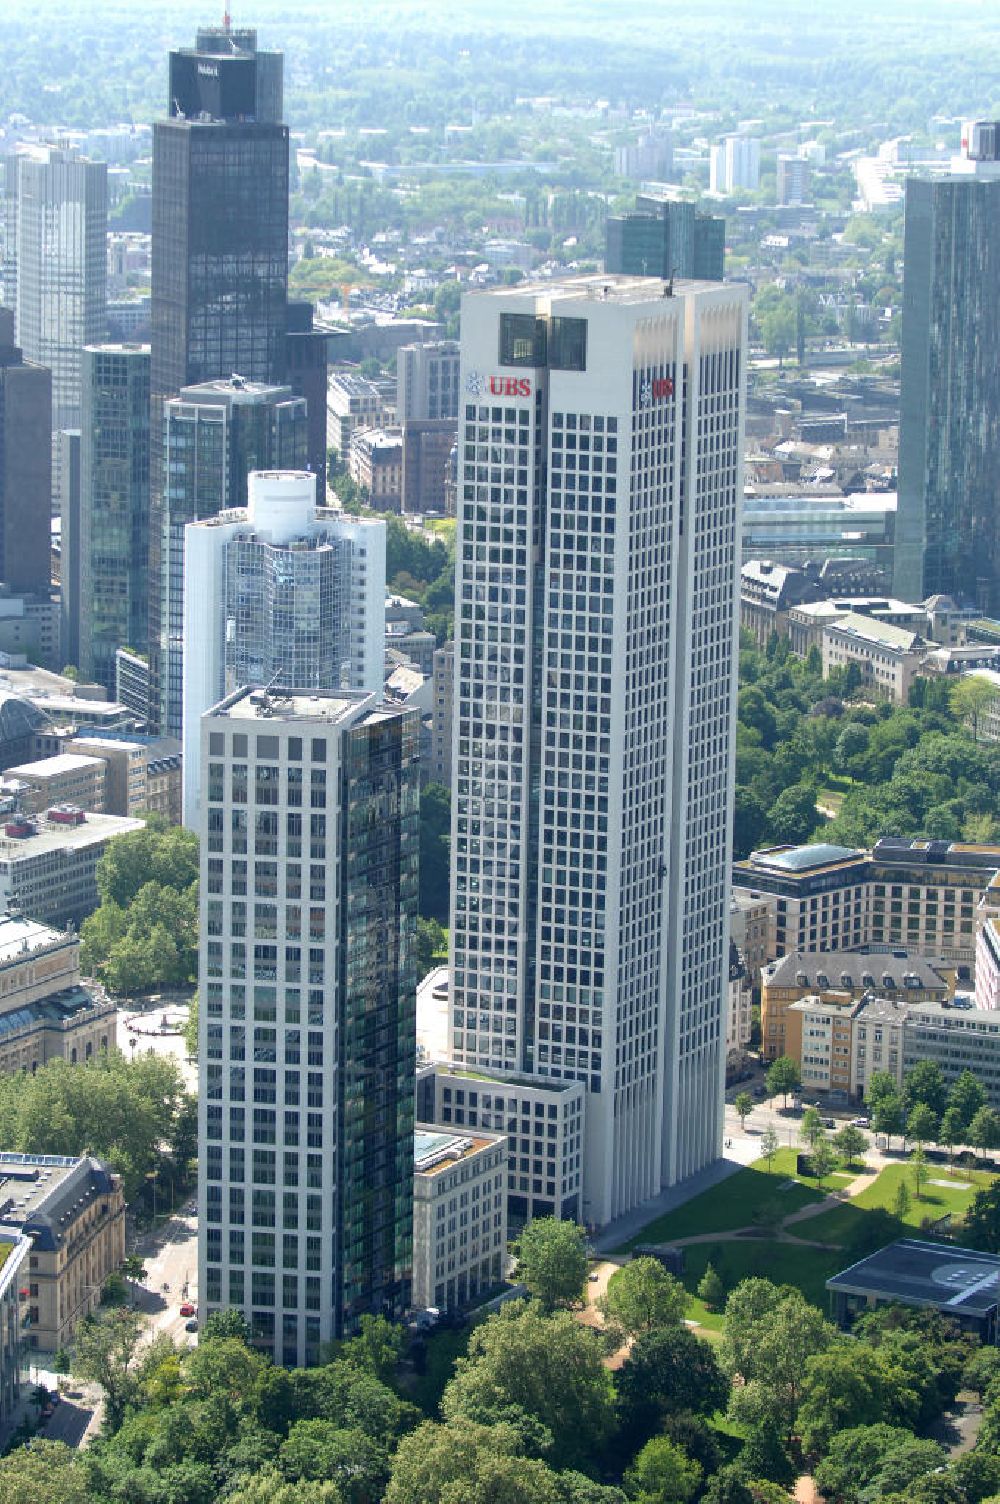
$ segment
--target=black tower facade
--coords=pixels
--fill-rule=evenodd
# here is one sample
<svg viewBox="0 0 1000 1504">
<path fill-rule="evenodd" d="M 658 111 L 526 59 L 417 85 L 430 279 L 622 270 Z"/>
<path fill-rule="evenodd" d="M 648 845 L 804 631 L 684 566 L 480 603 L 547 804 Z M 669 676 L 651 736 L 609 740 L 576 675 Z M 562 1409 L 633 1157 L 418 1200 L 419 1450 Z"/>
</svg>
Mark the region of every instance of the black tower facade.
<svg viewBox="0 0 1000 1504">
<path fill-rule="evenodd" d="M 275 384 L 284 381 L 286 362 L 288 239 L 289 135 L 282 122 L 282 57 L 257 50 L 255 31 L 225 27 L 200 30 L 195 47 L 170 54 L 168 118 L 153 125 L 153 172 L 151 315 L 151 389 L 150 664 L 153 715 L 160 701 L 160 670 L 166 624 L 160 621 L 160 545 L 172 500 L 163 478 L 162 402 L 185 387 L 237 374 L 248 381 Z"/>
</svg>

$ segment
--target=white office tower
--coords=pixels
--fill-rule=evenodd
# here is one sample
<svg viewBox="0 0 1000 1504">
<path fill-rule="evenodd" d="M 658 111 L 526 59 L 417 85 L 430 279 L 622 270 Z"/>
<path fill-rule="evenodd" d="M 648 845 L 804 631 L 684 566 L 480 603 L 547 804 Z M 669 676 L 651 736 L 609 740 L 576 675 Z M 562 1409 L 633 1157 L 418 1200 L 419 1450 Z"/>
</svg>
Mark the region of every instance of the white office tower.
<svg viewBox="0 0 1000 1504">
<path fill-rule="evenodd" d="M 231 1306 L 243 1312 L 260 1347 L 285 1366 L 317 1363 L 323 1345 L 353 1331 L 365 1312 L 400 1318 L 411 1303 L 416 939 L 419 824 L 419 715 L 381 707 L 376 696 L 348 690 L 324 694 L 293 686 L 286 695 L 242 688 L 206 713 L 200 725 L 205 784 L 201 837 L 199 1180 L 199 1295 L 202 1316 Z"/>
<path fill-rule="evenodd" d="M 710 148 L 710 192 L 727 194 L 740 190 L 757 190 L 760 182 L 760 139 L 735 134 L 727 136 L 719 145 Z"/>
<path fill-rule="evenodd" d="M 272 684 L 324 692 L 347 687 L 381 694 L 384 672 L 386 526 L 383 520 L 351 517 L 337 511 L 315 508 L 315 475 L 305 471 L 263 471 L 249 474 L 247 507 L 229 510 L 185 527 L 183 696 L 184 820 L 189 827 L 198 827 L 200 792 L 200 718 L 209 707 L 243 684 Z"/>
<path fill-rule="evenodd" d="M 463 304 L 453 763 L 452 876 L 452 1052 L 455 1063 L 585 1083 L 584 1210 L 586 1222 L 603 1225 L 716 1160 L 721 1149 L 735 700 L 746 302 L 743 288 L 645 278 L 596 276 L 467 296 Z"/>
<path fill-rule="evenodd" d="M 16 157 L 16 340 L 27 359 L 52 371 L 52 431 L 80 428 L 83 347 L 106 338 L 107 232 L 107 166 L 64 148 L 41 146 L 20 149 Z"/>
</svg>

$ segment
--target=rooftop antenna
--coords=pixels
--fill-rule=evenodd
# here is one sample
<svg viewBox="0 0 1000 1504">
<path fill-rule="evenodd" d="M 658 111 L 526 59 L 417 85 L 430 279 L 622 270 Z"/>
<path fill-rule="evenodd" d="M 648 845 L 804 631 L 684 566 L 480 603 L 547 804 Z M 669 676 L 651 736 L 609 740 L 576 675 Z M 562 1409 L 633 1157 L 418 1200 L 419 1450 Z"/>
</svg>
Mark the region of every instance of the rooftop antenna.
<svg viewBox="0 0 1000 1504">
<path fill-rule="evenodd" d="M 231 16 L 227 0 L 224 10 L 223 21 L 223 30 L 228 35 L 231 29 Z"/>
<path fill-rule="evenodd" d="M 674 280 L 676 273 L 676 267 L 671 267 L 670 275 L 665 285 L 663 298 L 672 298 L 674 295 Z"/>
</svg>

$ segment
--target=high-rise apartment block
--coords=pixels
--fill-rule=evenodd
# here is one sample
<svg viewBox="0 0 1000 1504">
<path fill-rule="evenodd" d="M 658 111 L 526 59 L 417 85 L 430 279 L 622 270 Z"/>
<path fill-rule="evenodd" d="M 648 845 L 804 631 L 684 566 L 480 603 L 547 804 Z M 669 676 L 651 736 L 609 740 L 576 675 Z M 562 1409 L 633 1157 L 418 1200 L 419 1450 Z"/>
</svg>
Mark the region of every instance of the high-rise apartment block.
<svg viewBox="0 0 1000 1504">
<path fill-rule="evenodd" d="M 898 502 L 893 589 L 907 599 L 919 600 L 937 592 L 972 601 L 988 615 L 1000 611 L 1000 524 L 995 481 L 1000 465 L 1000 313 L 994 291 L 1000 266 L 1000 160 L 995 127 L 980 123 L 964 128 L 963 154 L 951 175 L 937 179 L 910 179 L 906 182 Z"/>
<path fill-rule="evenodd" d="M 607 272 L 635 276 L 675 277 L 722 281 L 724 276 L 725 219 L 699 213 L 691 202 L 650 195 L 639 195 L 635 212 L 607 219 L 605 267 Z"/>
<path fill-rule="evenodd" d="M 397 353 L 397 421 L 404 425 L 411 420 L 458 419 L 460 347 L 456 341 L 439 341 L 403 346 Z"/>
<path fill-rule="evenodd" d="M 746 304 L 742 288 L 597 275 L 467 297 L 463 305 L 452 840 L 452 1057 L 456 1065 L 582 1083 L 586 1089 L 583 1213 L 587 1223 L 604 1224 L 714 1161 L 720 1153 L 728 928 Z"/>
<path fill-rule="evenodd" d="M 724 138 L 723 142 L 711 148 L 710 157 L 710 190 L 714 193 L 726 194 L 741 190 L 757 191 L 760 180 L 760 139 L 734 134 Z"/>
<path fill-rule="evenodd" d="M 14 592 L 49 594 L 51 575 L 50 511 L 51 495 L 52 378 L 49 370 L 27 361 L 14 341 L 14 314 L 9 310 L 0 308 L 0 580 Z"/>
<path fill-rule="evenodd" d="M 179 737 L 182 733 L 184 590 L 184 531 L 187 524 L 246 504 L 248 475 L 255 469 L 305 470 L 308 441 L 307 404 L 286 386 L 272 386 L 235 376 L 186 388 L 161 406 L 165 485 L 162 505 L 155 516 L 160 528 L 156 552 L 165 563 L 150 588 L 159 588 L 160 598 L 156 617 L 159 634 L 154 653 L 159 666 L 158 721 L 161 732 Z"/>
<path fill-rule="evenodd" d="M 179 735 L 180 681 L 164 657 L 166 641 L 180 625 L 162 615 L 170 597 L 170 575 L 180 576 L 181 558 L 162 551 L 173 526 L 166 482 L 162 403 L 185 388 L 238 375 L 245 381 L 269 385 L 286 380 L 289 148 L 287 127 L 282 124 L 282 57 L 257 50 L 255 31 L 226 27 L 199 30 L 195 48 L 170 53 L 168 117 L 153 127 L 151 311 L 151 392 L 152 396 L 149 645 L 152 716 L 161 729 Z M 280 461 L 293 466 L 305 465 L 305 455 Z M 173 724 L 163 718 L 172 701 L 176 708 Z M 257 454 L 257 467 L 279 462 Z M 206 511 L 197 511 L 179 520 L 182 525 Z M 219 500 L 210 511 L 230 503 Z"/>
<path fill-rule="evenodd" d="M 412 1237 L 419 716 L 385 709 L 373 696 L 347 691 L 319 695 L 294 688 L 284 695 L 242 688 L 202 719 L 204 782 L 201 828 L 200 1056 L 204 1073 L 200 1098 L 199 1293 L 203 1314 L 233 1306 L 245 1314 L 257 1345 L 288 1366 L 318 1361 L 321 1345 L 351 1331 L 365 1311 L 400 1316 L 409 1303 Z"/>
<path fill-rule="evenodd" d="M 793 153 L 778 152 L 777 156 L 776 173 L 776 201 L 779 206 L 800 206 L 807 202 L 810 182 L 810 167 L 807 160 Z"/>
<path fill-rule="evenodd" d="M 107 236 L 107 165 L 92 161 L 69 149 L 48 146 L 23 149 L 17 156 L 17 295 L 16 316 L 17 340 L 27 359 L 48 368 L 52 374 L 52 430 L 80 428 L 82 347 L 106 338 Z"/>
<path fill-rule="evenodd" d="M 102 683 L 113 697 L 116 680 L 116 650 L 122 646 L 144 651 L 148 619 L 147 563 L 148 547 L 150 438 L 150 347 L 136 344 L 102 344 L 87 346 L 82 353 L 83 373 L 78 579 L 79 667 L 86 678 Z"/>
<path fill-rule="evenodd" d="M 198 827 L 200 788 L 200 719 L 207 709 L 244 684 L 276 684 L 316 692 L 350 688 L 380 694 L 384 676 L 386 526 L 383 520 L 354 518 L 337 511 L 316 508 L 314 474 L 301 471 L 253 472 L 249 478 L 248 505 L 187 526 L 185 542 L 184 642 L 197 648 L 184 654 L 183 736 L 184 740 L 185 824 Z"/>
</svg>

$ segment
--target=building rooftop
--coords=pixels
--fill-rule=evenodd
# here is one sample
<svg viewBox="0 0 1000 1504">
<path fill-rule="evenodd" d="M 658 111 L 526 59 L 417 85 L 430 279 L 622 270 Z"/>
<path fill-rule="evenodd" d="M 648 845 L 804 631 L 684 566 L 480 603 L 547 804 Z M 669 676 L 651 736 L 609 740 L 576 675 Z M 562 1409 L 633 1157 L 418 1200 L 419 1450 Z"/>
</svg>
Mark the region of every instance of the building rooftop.
<svg viewBox="0 0 1000 1504">
<path fill-rule="evenodd" d="M 504 1140 L 505 1134 L 458 1134 L 447 1128 L 417 1124 L 414 1133 L 414 1167 L 417 1174 L 435 1175 L 467 1157 Z"/>
<path fill-rule="evenodd" d="M 5 915 L 0 917 L 0 966 L 23 959 L 32 952 L 52 945 L 74 939 L 67 931 L 61 931 L 22 916 Z"/>
<path fill-rule="evenodd" d="M 60 777 L 74 772 L 81 772 L 102 768 L 101 759 L 80 754 L 68 753 L 61 753 L 6 769 L 6 776 L 23 779 Z"/>
<path fill-rule="evenodd" d="M 889 622 L 848 610 L 836 621 L 829 624 L 828 630 L 839 633 L 895 651 L 908 652 L 921 645 L 923 640 L 918 633 L 897 626 Z"/>
<path fill-rule="evenodd" d="M 669 298 L 668 284 L 664 279 L 609 273 L 591 274 L 520 283 L 515 286 L 483 289 L 484 296 L 505 301 L 538 299 L 547 302 L 574 300 L 613 303 L 621 305 L 654 303 Z M 721 290 L 718 283 L 677 277 L 671 284 L 675 296 Z"/>
<path fill-rule="evenodd" d="M 51 822 L 45 815 L 34 818 L 35 832 L 21 837 L 0 835 L 0 863 L 14 862 L 39 856 L 47 852 L 70 848 L 80 848 L 124 834 L 143 829 L 146 822 L 139 819 L 114 815 L 88 813 L 80 824 Z"/>
<path fill-rule="evenodd" d="M 90 1156 L 78 1158 L 0 1152 L 0 1235 L 23 1232 L 32 1236 L 35 1248 L 41 1251 L 51 1251 L 61 1246 L 80 1214 L 94 1201 L 112 1189 L 114 1177 L 100 1161 Z"/>
<path fill-rule="evenodd" d="M 812 845 L 778 847 L 752 852 L 748 860 L 752 865 L 797 873 L 812 871 L 817 868 L 865 857 L 863 851 L 829 843 L 817 843 Z"/>
<path fill-rule="evenodd" d="M 1000 1033 L 1000 1009 L 978 1009 L 973 1007 L 957 1006 L 952 1003 L 921 1002 L 910 1005 L 907 1016 L 911 1021 L 937 1027 L 975 1030 L 995 1034 Z"/>
<path fill-rule="evenodd" d="M 944 960 L 934 960 L 902 950 L 887 952 L 836 951 L 804 953 L 794 950 L 764 968 L 764 979 L 769 988 L 807 987 L 811 990 L 831 990 L 858 991 L 862 989 L 883 987 L 893 991 L 908 987 L 914 990 L 949 989 L 948 977 L 953 971 Z"/>
<path fill-rule="evenodd" d="M 908 865 L 947 866 L 993 872 L 1000 868 L 1000 846 L 939 840 L 914 839 L 892 836 L 880 837 L 872 851 L 873 859 L 878 862 L 901 863 Z"/>
<path fill-rule="evenodd" d="M 892 1243 L 856 1263 L 827 1281 L 828 1290 L 864 1296 L 875 1295 L 907 1305 L 931 1307 L 956 1316 L 984 1317 L 1000 1302 L 1000 1256 L 947 1244 L 905 1238 Z"/>
<path fill-rule="evenodd" d="M 237 720 L 258 720 L 276 723 L 293 719 L 326 724 L 349 723 L 360 709 L 366 708 L 374 713 L 379 708 L 376 696 L 365 691 L 340 690 L 332 691 L 304 691 L 244 687 L 210 709 L 209 714 Z"/>
</svg>

